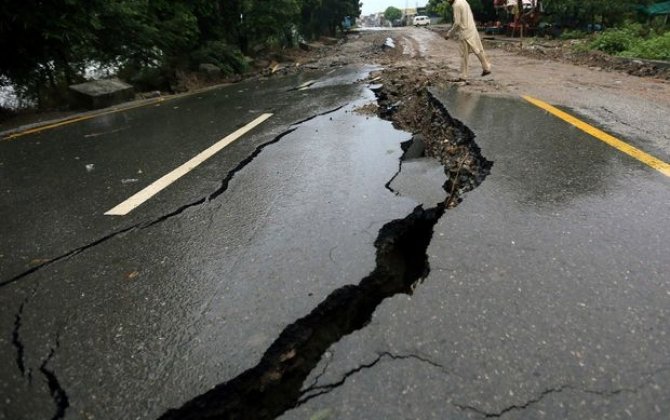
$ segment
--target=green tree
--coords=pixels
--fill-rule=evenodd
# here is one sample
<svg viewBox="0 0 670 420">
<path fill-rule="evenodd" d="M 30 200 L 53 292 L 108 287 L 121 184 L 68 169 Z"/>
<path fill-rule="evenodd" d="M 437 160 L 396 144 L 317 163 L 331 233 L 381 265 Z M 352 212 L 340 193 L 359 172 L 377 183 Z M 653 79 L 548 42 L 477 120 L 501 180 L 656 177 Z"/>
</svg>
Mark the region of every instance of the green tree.
<svg viewBox="0 0 670 420">
<path fill-rule="evenodd" d="M 629 12 L 633 9 L 635 3 L 628 0 L 545 0 L 543 4 L 547 14 L 556 22 L 560 23 L 565 26 L 577 27 L 585 24 L 598 22 L 607 24 L 609 26 L 617 25 L 624 21 Z M 639 2 L 645 4 L 645 0 Z"/>
<path fill-rule="evenodd" d="M 430 14 L 434 14 L 440 16 L 443 22 L 444 23 L 451 22 L 453 19 L 452 9 L 446 0 L 429 0 L 427 7 L 427 12 Z"/>
<path fill-rule="evenodd" d="M 4 76 L 18 86 L 20 92 L 32 92 L 32 96 L 40 101 L 44 97 L 40 93 L 47 89 L 56 90 L 60 85 L 77 81 L 77 68 L 81 67 L 83 61 L 90 55 L 91 45 L 95 40 L 95 20 L 90 18 L 98 13 L 103 2 L 96 0 L 79 4 L 75 1 L 59 0 L 44 2 L 37 8 L 30 2 L 14 0 L 5 0 L 0 5 L 0 48 L 3 52 L 0 56 L 0 75 Z"/>
<path fill-rule="evenodd" d="M 36 4 L 23 0 L 2 0 L 0 6 L 0 81 L 9 80 L 21 92 L 42 101 L 48 91 L 65 90 L 68 84 L 83 80 L 84 70 L 92 63 L 121 65 L 128 78 L 135 79 L 138 74 L 149 72 L 158 73 L 167 79 L 174 78 L 176 70 L 191 68 L 204 61 L 215 63 L 228 71 L 243 72 L 245 67 L 243 54 L 252 55 L 258 46 L 285 46 L 295 42 L 298 29 L 311 38 L 326 34 L 335 35 L 346 16 L 359 17 L 361 5 L 358 0 L 53 0 Z"/>
<path fill-rule="evenodd" d="M 402 11 L 396 7 L 390 6 L 385 10 L 384 15 L 385 19 L 389 22 L 392 22 L 402 17 Z"/>
<path fill-rule="evenodd" d="M 250 3 L 248 9 L 244 10 L 242 18 L 242 29 L 247 37 L 253 42 L 261 44 L 285 44 L 293 26 L 298 23 L 299 3 L 295 0 L 257 0 Z"/>
</svg>

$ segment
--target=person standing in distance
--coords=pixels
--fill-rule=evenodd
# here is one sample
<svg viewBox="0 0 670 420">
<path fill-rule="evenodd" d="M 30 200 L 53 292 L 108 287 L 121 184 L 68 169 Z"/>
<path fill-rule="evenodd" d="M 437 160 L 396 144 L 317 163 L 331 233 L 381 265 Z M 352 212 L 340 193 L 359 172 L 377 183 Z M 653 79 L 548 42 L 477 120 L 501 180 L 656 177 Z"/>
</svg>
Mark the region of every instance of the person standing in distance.
<svg viewBox="0 0 670 420">
<path fill-rule="evenodd" d="M 452 38 L 459 42 L 461 57 L 461 64 L 459 80 L 465 81 L 468 77 L 468 59 L 471 52 L 477 56 L 481 63 L 483 71 L 482 76 L 490 75 L 491 71 L 491 65 L 486 57 L 480 37 L 477 31 L 473 15 L 470 7 L 466 0 L 447 0 L 453 9 L 454 21 L 453 25 L 447 34 L 447 38 Z"/>
</svg>

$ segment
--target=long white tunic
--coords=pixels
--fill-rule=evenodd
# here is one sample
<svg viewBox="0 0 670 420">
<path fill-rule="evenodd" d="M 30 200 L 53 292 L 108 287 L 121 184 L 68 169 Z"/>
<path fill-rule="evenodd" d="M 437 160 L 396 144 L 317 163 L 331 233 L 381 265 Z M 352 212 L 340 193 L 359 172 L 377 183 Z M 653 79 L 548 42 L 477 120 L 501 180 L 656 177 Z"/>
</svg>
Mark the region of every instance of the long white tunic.
<svg viewBox="0 0 670 420">
<path fill-rule="evenodd" d="M 448 34 L 448 36 L 461 41 L 465 41 L 476 54 L 483 52 L 483 47 L 479 36 L 471 9 L 466 0 L 455 0 L 452 6 L 453 7 L 454 23 Z"/>
<path fill-rule="evenodd" d="M 470 7 L 466 0 L 455 0 L 452 6 L 453 7 L 454 23 L 449 32 L 450 37 L 453 37 L 458 40 L 467 40 L 474 37 L 478 37 L 475 21 Z"/>
</svg>

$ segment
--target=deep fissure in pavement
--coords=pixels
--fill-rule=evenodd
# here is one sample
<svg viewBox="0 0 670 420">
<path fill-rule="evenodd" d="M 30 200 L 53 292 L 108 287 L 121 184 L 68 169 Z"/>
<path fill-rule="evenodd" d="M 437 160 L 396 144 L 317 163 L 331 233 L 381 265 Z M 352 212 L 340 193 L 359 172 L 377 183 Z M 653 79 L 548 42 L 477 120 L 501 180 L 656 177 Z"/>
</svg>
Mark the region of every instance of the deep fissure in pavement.
<svg viewBox="0 0 670 420">
<path fill-rule="evenodd" d="M 22 321 L 22 316 L 25 304 L 25 301 L 21 303 L 21 304 L 15 316 L 14 328 L 12 332 L 12 344 L 16 350 L 16 360 L 17 366 L 21 372 L 22 376 L 26 376 L 26 372 L 24 360 L 24 351 L 25 349 L 20 337 L 20 332 Z"/>
<path fill-rule="evenodd" d="M 443 187 L 447 195 L 443 202 L 432 208 L 417 207 L 407 217 L 389 222 L 382 227 L 374 244 L 376 251 L 376 268 L 357 285 L 347 285 L 334 291 L 310 313 L 284 329 L 267 350 L 257 365 L 234 378 L 189 401 L 179 408 L 167 411 L 160 419 L 206 419 L 215 418 L 238 419 L 271 419 L 298 405 L 307 390 L 302 390 L 303 384 L 329 347 L 347 335 L 366 326 L 380 303 L 399 293 L 412 294 L 414 287 L 430 273 L 427 250 L 432 238 L 434 227 L 446 210 L 459 202 L 461 194 L 476 187 L 488 174 L 492 163 L 483 158 L 473 140 L 474 134 L 466 127 L 452 119 L 438 102 L 425 91 L 420 100 L 426 100 L 424 111 L 431 114 L 432 121 L 449 127 L 457 135 L 443 139 L 426 138 L 422 140 L 436 150 L 431 141 L 457 142 L 456 152 L 440 158 L 444 165 L 448 178 Z M 384 116 L 393 119 L 393 111 Z"/>
<path fill-rule="evenodd" d="M 413 285 L 427 275 L 429 271 L 426 250 L 431 239 L 433 226 L 444 212 L 444 204 L 427 210 L 418 207 L 406 218 L 392 221 L 383 227 L 375 243 L 377 250 L 377 268 L 357 285 L 349 285 L 338 289 L 332 293 L 308 315 L 287 327 L 265 353 L 258 365 L 226 383 L 220 385 L 189 402 L 179 409 L 168 411 L 162 419 L 204 419 L 208 418 L 259 419 L 273 418 L 296 405 L 301 395 L 301 387 L 309 373 L 314 369 L 327 349 L 343 337 L 367 325 L 377 306 L 385 299 L 399 293 L 411 293 Z"/>
<path fill-rule="evenodd" d="M 53 370 L 48 369 L 47 366 L 55 354 L 56 349 L 59 347 L 59 340 L 57 337 L 56 342 L 56 346 L 51 348 L 49 354 L 40 367 L 40 372 L 46 377 L 49 390 L 56 407 L 56 413 L 53 415 L 52 420 L 64 419 L 66 410 L 69 408 L 69 399 L 67 394 L 61 385 Z"/>
</svg>

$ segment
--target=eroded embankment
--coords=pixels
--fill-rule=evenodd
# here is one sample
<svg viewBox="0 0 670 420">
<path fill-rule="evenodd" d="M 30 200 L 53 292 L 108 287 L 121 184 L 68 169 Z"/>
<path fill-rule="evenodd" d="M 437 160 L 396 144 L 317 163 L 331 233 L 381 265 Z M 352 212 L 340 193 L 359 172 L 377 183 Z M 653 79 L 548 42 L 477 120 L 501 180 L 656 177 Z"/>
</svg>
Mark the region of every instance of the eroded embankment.
<svg viewBox="0 0 670 420">
<path fill-rule="evenodd" d="M 474 142 L 474 135 L 469 129 L 450 117 L 445 108 L 423 87 L 416 89 L 400 80 L 387 79 L 382 86 L 376 86 L 380 116 L 392 120 L 398 126 L 416 133 L 412 143 L 403 145 L 406 152 L 419 150 L 418 154 L 436 157 L 444 164 L 448 179 L 444 185 L 445 199 L 433 208 L 425 209 L 420 205 L 404 218 L 391 221 L 382 227 L 374 244 L 376 248 L 376 268 L 357 284 L 341 287 L 333 292 L 309 314 L 285 328 L 264 354 L 259 364 L 236 377 L 185 403 L 180 409 L 168 410 L 161 419 L 197 419 L 218 418 L 241 419 L 267 419 L 276 417 L 300 404 L 307 391 L 303 389 L 304 382 L 329 347 L 347 335 L 366 326 L 380 302 L 399 293 L 411 294 L 417 284 L 430 273 L 427 250 L 433 235 L 433 228 L 448 208 L 457 204 L 464 193 L 478 186 L 488 174 L 491 164 L 483 158 Z M 408 115 L 418 113 L 413 116 L 416 125 L 408 123 Z"/>
</svg>

